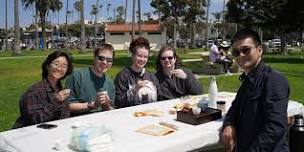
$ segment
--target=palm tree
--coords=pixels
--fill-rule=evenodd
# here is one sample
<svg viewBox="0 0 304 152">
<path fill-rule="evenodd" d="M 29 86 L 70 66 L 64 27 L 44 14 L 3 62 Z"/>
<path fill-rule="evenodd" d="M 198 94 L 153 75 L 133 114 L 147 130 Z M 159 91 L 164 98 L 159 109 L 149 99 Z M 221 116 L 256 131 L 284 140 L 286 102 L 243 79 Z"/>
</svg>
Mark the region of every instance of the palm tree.
<svg viewBox="0 0 304 152">
<path fill-rule="evenodd" d="M 12 56 L 13 55 L 17 55 L 21 53 L 20 46 L 20 32 L 19 17 L 19 0 L 14 0 L 14 31 L 15 29 L 14 34 L 14 47 Z"/>
<path fill-rule="evenodd" d="M 8 10 L 7 0 L 5 2 L 5 49 L 8 50 L 8 12 L 7 14 Z"/>
<path fill-rule="evenodd" d="M 80 20 L 80 17 L 81 5 L 80 1 L 76 1 L 74 4 L 74 7 L 78 14 L 78 20 Z"/>
<path fill-rule="evenodd" d="M 92 15 L 92 19 L 91 20 L 93 19 L 93 15 L 95 15 L 95 21 L 94 26 L 95 24 L 94 37 L 94 49 L 96 47 L 96 43 L 97 31 L 97 21 L 98 7 L 97 9 L 98 4 L 97 5 L 93 4 L 92 7 L 90 14 Z M 96 2 L 98 3 L 98 1 Z"/>
<path fill-rule="evenodd" d="M 34 5 L 37 10 L 40 17 L 40 25 L 42 28 L 43 40 L 44 44 L 46 44 L 46 33 L 45 29 L 46 21 L 46 16 L 50 10 L 54 12 L 61 9 L 62 7 L 62 2 L 59 0 L 20 0 L 22 1 L 22 5 L 27 9 Z M 43 50 L 45 46 L 45 45 L 43 45 Z"/>
<path fill-rule="evenodd" d="M 85 45 L 85 31 L 84 16 L 84 6 L 83 8 L 84 4 L 84 0 L 80 0 L 81 11 L 80 15 L 81 13 L 80 17 L 81 27 L 81 51 L 80 49 L 81 53 L 85 53 L 86 52 Z"/>
<path fill-rule="evenodd" d="M 111 4 L 109 2 L 107 5 L 107 20 L 109 17 L 109 13 Z"/>
</svg>

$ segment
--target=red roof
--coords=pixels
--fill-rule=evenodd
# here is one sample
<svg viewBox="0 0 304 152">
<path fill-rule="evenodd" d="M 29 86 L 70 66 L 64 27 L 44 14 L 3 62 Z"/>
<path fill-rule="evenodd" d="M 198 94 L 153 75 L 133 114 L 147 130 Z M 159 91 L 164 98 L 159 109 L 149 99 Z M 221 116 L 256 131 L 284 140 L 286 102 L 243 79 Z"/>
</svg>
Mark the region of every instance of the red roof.
<svg viewBox="0 0 304 152">
<path fill-rule="evenodd" d="M 106 27 L 105 31 L 108 32 L 132 32 L 132 24 L 108 24 Z M 160 25 L 158 24 L 141 24 L 141 30 L 144 32 L 161 32 L 162 30 Z M 139 32 L 138 28 L 138 24 L 135 24 L 135 31 Z"/>
</svg>

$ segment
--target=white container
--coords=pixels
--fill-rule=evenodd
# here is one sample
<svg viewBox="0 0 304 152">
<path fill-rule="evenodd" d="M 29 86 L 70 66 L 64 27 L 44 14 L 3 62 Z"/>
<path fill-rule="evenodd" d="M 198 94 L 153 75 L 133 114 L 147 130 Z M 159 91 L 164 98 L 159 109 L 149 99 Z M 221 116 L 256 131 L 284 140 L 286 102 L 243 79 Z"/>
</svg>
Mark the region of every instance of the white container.
<svg viewBox="0 0 304 152">
<path fill-rule="evenodd" d="M 209 95 L 208 93 L 209 100 L 208 107 L 212 108 L 216 108 L 216 104 L 217 98 L 218 90 L 216 82 L 215 76 L 212 76 L 210 81 L 209 90 Z"/>
</svg>

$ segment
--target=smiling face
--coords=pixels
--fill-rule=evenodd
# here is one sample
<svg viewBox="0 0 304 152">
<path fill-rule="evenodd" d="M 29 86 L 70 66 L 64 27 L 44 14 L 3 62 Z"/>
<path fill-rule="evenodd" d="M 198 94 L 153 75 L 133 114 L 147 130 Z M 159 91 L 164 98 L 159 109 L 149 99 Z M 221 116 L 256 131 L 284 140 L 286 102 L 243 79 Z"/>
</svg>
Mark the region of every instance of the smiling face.
<svg viewBox="0 0 304 152">
<path fill-rule="evenodd" d="M 131 65 L 133 69 L 137 71 L 141 71 L 145 66 L 148 60 L 149 56 L 149 50 L 144 47 L 140 47 L 142 48 L 137 48 L 137 50 L 135 54 L 133 54 L 132 59 L 132 65 Z"/>
<path fill-rule="evenodd" d="M 236 60 L 238 64 L 245 72 L 246 73 L 248 73 L 260 62 L 263 51 L 261 46 L 257 46 L 252 39 L 251 37 L 235 41 L 232 46 L 232 52 L 236 58 Z"/>
<path fill-rule="evenodd" d="M 68 63 L 67 59 L 63 56 L 61 56 L 57 58 L 51 62 L 48 66 L 48 78 L 49 80 L 53 80 L 57 81 L 64 77 L 68 69 Z"/>
<path fill-rule="evenodd" d="M 100 50 L 98 54 L 97 52 L 97 57 L 96 55 L 94 61 L 93 70 L 98 74 L 103 74 L 112 66 L 113 60 L 113 52 L 109 50 L 102 50 L 101 52 Z"/>
<path fill-rule="evenodd" d="M 160 62 L 162 66 L 162 69 L 166 72 L 167 72 L 171 71 L 175 69 L 175 65 L 176 59 L 172 50 L 167 50 L 165 51 L 164 51 L 161 55 L 159 59 L 160 59 Z"/>
</svg>

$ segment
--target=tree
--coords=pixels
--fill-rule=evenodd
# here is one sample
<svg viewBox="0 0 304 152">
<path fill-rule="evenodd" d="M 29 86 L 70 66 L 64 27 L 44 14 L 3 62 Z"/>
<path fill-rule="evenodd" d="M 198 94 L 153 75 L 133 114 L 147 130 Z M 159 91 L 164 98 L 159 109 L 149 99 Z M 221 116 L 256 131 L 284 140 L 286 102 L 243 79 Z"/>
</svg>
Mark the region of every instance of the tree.
<svg viewBox="0 0 304 152">
<path fill-rule="evenodd" d="M 163 14 L 162 15 L 161 20 L 167 22 L 173 19 L 174 20 L 173 35 L 173 43 L 174 47 L 176 47 L 177 25 L 178 17 L 183 17 L 186 12 L 186 8 L 188 0 L 152 0 L 151 5 L 153 7 Z"/>
<path fill-rule="evenodd" d="M 83 8 L 84 4 L 84 0 L 80 0 L 81 11 L 80 15 L 81 13 L 80 17 L 81 29 L 81 50 L 79 50 L 83 53 L 84 53 L 86 52 L 85 47 L 85 31 L 84 16 L 84 6 Z"/>
<path fill-rule="evenodd" d="M 124 9 L 125 7 L 124 12 L 125 10 L 124 15 L 125 15 L 124 18 L 124 23 L 126 23 L 127 17 L 127 12 L 128 4 L 128 0 L 125 0 L 125 5 Z"/>
<path fill-rule="evenodd" d="M 13 55 L 17 55 L 21 54 L 20 45 L 20 32 L 19 17 L 19 0 L 14 0 L 14 47 L 12 56 Z"/>
<path fill-rule="evenodd" d="M 151 12 L 147 12 L 143 13 L 143 16 L 146 16 L 147 20 L 147 21 L 151 21 L 152 20 L 151 16 Z"/>
<path fill-rule="evenodd" d="M 106 7 L 107 11 L 107 19 L 109 19 L 109 13 L 111 5 L 109 2 L 107 5 L 107 9 Z"/>
<path fill-rule="evenodd" d="M 138 23 L 139 35 L 142 36 L 141 22 L 141 5 L 140 0 L 138 0 Z"/>
<path fill-rule="evenodd" d="M 68 21 L 69 7 L 69 0 L 67 0 L 66 7 L 66 17 L 65 30 L 65 34 L 67 40 L 68 38 Z"/>
<path fill-rule="evenodd" d="M 117 14 L 116 17 L 116 21 L 114 22 L 121 24 L 125 22 L 124 18 L 123 18 L 125 10 L 123 6 L 118 6 L 116 9 Z"/>
<path fill-rule="evenodd" d="M 194 47 L 195 26 L 194 25 L 197 21 L 203 19 L 203 15 L 205 14 L 204 10 L 201 8 L 206 5 L 205 4 L 203 0 L 194 0 L 190 1 L 187 1 L 187 8 L 184 19 L 185 22 L 189 24 L 188 25 L 190 29 L 190 36 L 189 36 L 191 41 L 190 42 L 191 47 Z"/>
<path fill-rule="evenodd" d="M 230 21 L 237 23 L 241 25 L 245 28 L 253 28 L 273 31 L 273 33 L 277 33 L 281 39 L 281 53 L 286 53 L 287 49 L 285 43 L 291 30 L 300 32 L 303 28 L 304 24 L 304 9 L 302 1 L 292 0 L 279 0 L 271 1 L 259 0 L 255 1 L 245 0 L 235 0 L 233 1 L 228 1 L 227 5 L 228 9 L 228 14 L 227 12 L 226 18 Z"/>
<path fill-rule="evenodd" d="M 22 5 L 27 9 L 31 7 L 29 6 L 35 5 L 35 7 L 39 13 L 40 19 L 40 26 L 42 27 L 43 43 L 44 41 L 43 49 L 44 49 L 46 42 L 46 32 L 45 28 L 46 22 L 46 17 L 49 11 L 53 11 L 54 12 L 61 9 L 63 4 L 62 3 L 60 0 L 20 0 L 22 1 Z"/>
<path fill-rule="evenodd" d="M 77 12 L 78 16 L 78 21 L 80 21 L 80 13 L 82 6 L 81 7 L 81 2 L 80 1 L 76 1 L 74 4 L 74 7 Z"/>
<path fill-rule="evenodd" d="M 8 5 L 7 1 L 9 0 L 6 0 L 5 3 L 5 49 L 8 50 L 8 6 L 7 3 Z"/>
</svg>

